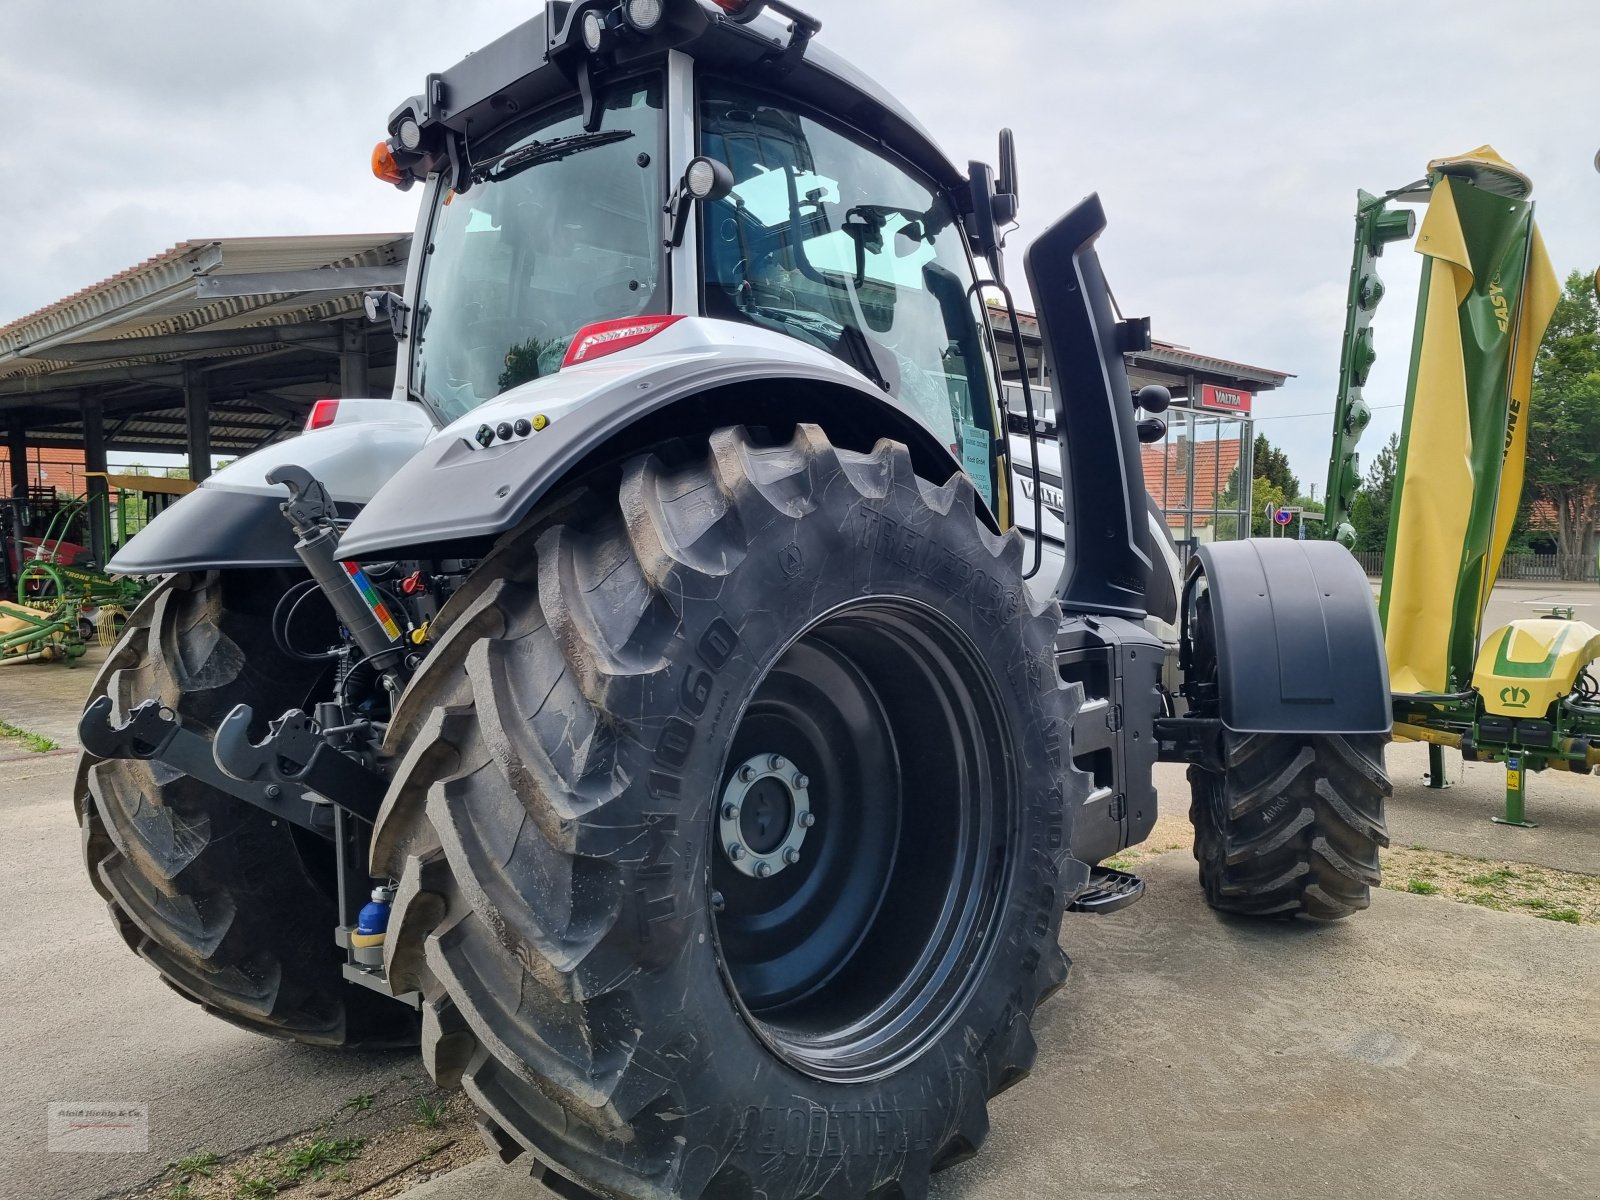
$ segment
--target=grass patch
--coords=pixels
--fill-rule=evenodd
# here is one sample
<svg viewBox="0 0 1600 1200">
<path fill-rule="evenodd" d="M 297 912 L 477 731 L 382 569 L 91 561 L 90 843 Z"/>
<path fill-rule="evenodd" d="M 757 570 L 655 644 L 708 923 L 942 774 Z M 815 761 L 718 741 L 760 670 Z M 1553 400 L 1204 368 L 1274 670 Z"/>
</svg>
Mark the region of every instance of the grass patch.
<svg viewBox="0 0 1600 1200">
<path fill-rule="evenodd" d="M 365 1139 L 358 1136 L 343 1137 L 318 1137 L 303 1145 L 290 1149 L 283 1154 L 279 1171 L 280 1180 L 287 1183 L 295 1183 L 307 1178 L 321 1180 L 330 1168 L 343 1165 L 359 1157 L 365 1145 Z"/>
<path fill-rule="evenodd" d="M 1543 919 L 1573 924 L 1582 924 L 1582 918 L 1578 910 L 1567 908 L 1553 908 L 1533 914 Z"/>
<path fill-rule="evenodd" d="M 220 1156 L 210 1150 L 188 1154 L 171 1163 L 171 1168 L 179 1177 L 181 1182 L 187 1183 L 196 1176 L 209 1178 L 213 1175 L 214 1169 L 221 1161 Z"/>
<path fill-rule="evenodd" d="M 279 1189 L 276 1183 L 266 1176 L 261 1174 L 235 1175 L 234 1200 L 268 1200 L 277 1195 Z"/>
<path fill-rule="evenodd" d="M 0 719 L 0 743 L 9 741 L 19 743 L 23 748 L 36 753 L 49 752 L 60 748 L 59 743 L 49 737 L 26 730 Z"/>
<path fill-rule="evenodd" d="M 1600 925 L 1600 877 L 1518 863 L 1492 861 L 1431 850 L 1397 847 L 1384 851 L 1382 863 L 1385 888 L 1414 894 L 1435 895 L 1497 911 L 1512 912 L 1580 925 Z"/>
<path fill-rule="evenodd" d="M 1517 878 L 1517 873 L 1508 867 L 1501 867 L 1492 871 L 1470 876 L 1464 881 L 1469 885 L 1477 887 L 1494 887 Z"/>
<path fill-rule="evenodd" d="M 481 1155 L 481 1146 L 471 1130 L 477 1114 L 463 1093 L 442 1093 L 428 1087 L 394 1096 L 382 1089 L 349 1097 L 332 1113 L 305 1132 L 245 1153 L 223 1157 L 208 1151 L 189 1153 L 169 1163 L 160 1178 L 122 1196 L 124 1200 L 381 1200 L 394 1197 L 438 1172 L 466 1164 Z"/>
</svg>

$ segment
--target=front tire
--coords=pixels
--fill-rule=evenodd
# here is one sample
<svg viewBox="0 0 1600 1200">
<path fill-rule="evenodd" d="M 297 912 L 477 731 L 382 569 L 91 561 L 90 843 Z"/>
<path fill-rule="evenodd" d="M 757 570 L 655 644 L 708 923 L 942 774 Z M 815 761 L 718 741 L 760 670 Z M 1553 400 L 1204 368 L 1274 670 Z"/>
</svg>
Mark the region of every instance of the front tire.
<svg viewBox="0 0 1600 1200">
<path fill-rule="evenodd" d="M 1240 733 L 1223 731 L 1219 763 L 1189 767 L 1192 796 L 1190 818 L 1195 830 L 1194 852 L 1207 902 L 1219 910 L 1243 915 L 1337 920 L 1370 906 L 1370 889 L 1380 884 L 1380 849 L 1389 845 L 1384 812 L 1392 788 L 1384 764 L 1385 736 L 1300 733 Z M 1194 609 L 1196 665 L 1207 685 L 1197 715 L 1215 717 L 1220 709 L 1215 637 L 1209 592 L 1200 592 Z"/>
<path fill-rule="evenodd" d="M 1391 790 L 1383 764 L 1383 739 L 1376 735 L 1347 736 L 1224 733 L 1225 773 L 1190 766 L 1191 819 L 1196 831 L 1194 852 L 1208 903 L 1219 910 L 1248 915 L 1338 920 L 1370 906 L 1370 889 L 1381 883 L 1379 850 L 1389 844 L 1384 821 L 1384 802 Z"/>
<path fill-rule="evenodd" d="M 816 427 L 802 426 L 788 446 L 758 446 L 740 429 L 713 434 L 708 458 L 672 467 L 651 455 L 624 468 L 619 503 L 531 525 L 493 555 L 399 706 L 390 745 L 404 752 L 374 838 L 374 866 L 401 879 L 387 950 L 391 982 L 424 992 L 424 1059 L 440 1084 L 462 1082 L 486 1115 L 486 1135 L 508 1158 L 531 1150 L 564 1196 L 577 1184 L 606 1196 L 785 1200 L 923 1196 L 929 1173 L 974 1154 L 987 1133 L 986 1099 L 1025 1076 L 1036 1054 L 1028 1023 L 1037 1002 L 1065 980 L 1067 962 L 1056 941 L 1063 906 L 1087 874 L 1069 855 L 1071 814 L 1087 789 L 1066 758 L 1078 695 L 1054 671 L 1055 607 L 1033 610 L 1020 581 L 1020 541 L 987 533 L 964 475 L 938 489 L 914 476 L 905 447 L 882 442 L 871 456 L 836 450 Z"/>
</svg>

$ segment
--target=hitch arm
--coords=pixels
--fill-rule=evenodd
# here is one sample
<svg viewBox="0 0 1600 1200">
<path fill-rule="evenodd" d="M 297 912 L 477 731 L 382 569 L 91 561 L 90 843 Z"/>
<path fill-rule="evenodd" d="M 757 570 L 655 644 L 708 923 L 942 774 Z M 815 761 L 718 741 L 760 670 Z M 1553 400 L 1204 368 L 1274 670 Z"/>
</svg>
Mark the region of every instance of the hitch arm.
<svg viewBox="0 0 1600 1200">
<path fill-rule="evenodd" d="M 304 786 L 288 781 L 249 781 L 224 773 L 213 756 L 213 744 L 207 737 L 183 727 L 177 715 L 154 698 L 135 707 L 124 724 L 113 724 L 113 701 L 104 695 L 90 704 L 80 719 L 78 731 L 83 748 L 99 759 L 130 759 L 160 761 L 227 794 L 265 810 L 276 817 L 331 839 L 334 834 L 330 807 L 306 799 Z"/>
<path fill-rule="evenodd" d="M 251 741 L 249 729 L 253 714 L 249 705 L 239 704 L 219 724 L 213 748 L 215 764 L 234 779 L 258 786 L 312 791 L 351 814 L 370 823 L 376 819 L 388 781 L 330 744 L 319 725 L 302 711 L 293 709 L 269 724 L 268 736 L 260 743 Z"/>
</svg>

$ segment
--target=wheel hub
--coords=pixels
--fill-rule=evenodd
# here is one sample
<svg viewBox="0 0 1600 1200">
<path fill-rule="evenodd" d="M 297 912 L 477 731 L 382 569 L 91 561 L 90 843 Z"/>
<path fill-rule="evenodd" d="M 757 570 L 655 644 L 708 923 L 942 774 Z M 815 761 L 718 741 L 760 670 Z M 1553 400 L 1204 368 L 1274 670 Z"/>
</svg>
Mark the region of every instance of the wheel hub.
<svg viewBox="0 0 1600 1200">
<path fill-rule="evenodd" d="M 750 756 L 733 772 L 725 788 L 720 807 L 720 841 L 723 854 L 735 869 L 751 878 L 766 879 L 797 863 L 809 828 L 816 822 L 809 801 L 809 779 L 782 754 L 763 753 Z"/>
</svg>

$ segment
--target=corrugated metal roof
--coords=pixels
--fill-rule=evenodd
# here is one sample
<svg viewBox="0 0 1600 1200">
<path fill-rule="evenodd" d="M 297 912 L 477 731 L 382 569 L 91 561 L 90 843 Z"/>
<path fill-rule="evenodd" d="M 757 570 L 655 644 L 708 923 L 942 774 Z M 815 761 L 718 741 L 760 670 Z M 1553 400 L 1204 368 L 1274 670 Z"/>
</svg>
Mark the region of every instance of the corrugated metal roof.
<svg viewBox="0 0 1600 1200">
<path fill-rule="evenodd" d="M 1267 390 L 1283 385 L 1294 374 L 1206 355 L 1195 354 L 1186 347 L 1152 338 L 1152 350 L 1127 355 L 1130 363 L 1175 368 L 1183 372 L 1193 371 L 1224 377 L 1231 382 L 1254 384 L 1257 390 Z M 1024 342 L 1033 343 L 1040 341 L 1039 323 L 1035 314 L 1019 310 L 1017 314 L 1019 326 Z M 997 337 L 1003 342 L 1010 342 L 1009 321 L 995 320 L 994 325 Z M 1005 308 L 994 301 L 987 301 L 992 314 L 1003 313 Z"/>
<path fill-rule="evenodd" d="M 354 313 L 360 306 L 359 291 L 283 293 L 207 299 L 200 297 L 197 280 L 237 275 L 350 267 L 403 266 L 409 251 L 410 235 L 394 233 L 206 239 L 192 239 L 0 328 L 0 379 L 81 368 L 82 364 L 49 359 L 49 348 L 81 342 L 327 320 Z M 226 357 L 226 350 L 213 350 L 206 357 Z M 113 366 L 103 359 L 94 365 Z"/>
</svg>

